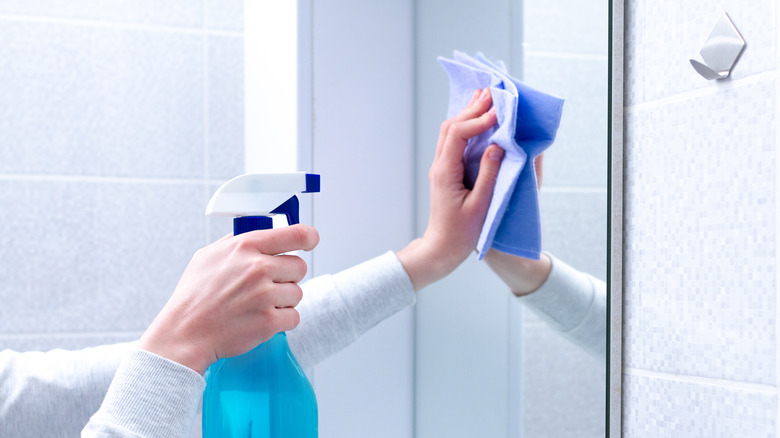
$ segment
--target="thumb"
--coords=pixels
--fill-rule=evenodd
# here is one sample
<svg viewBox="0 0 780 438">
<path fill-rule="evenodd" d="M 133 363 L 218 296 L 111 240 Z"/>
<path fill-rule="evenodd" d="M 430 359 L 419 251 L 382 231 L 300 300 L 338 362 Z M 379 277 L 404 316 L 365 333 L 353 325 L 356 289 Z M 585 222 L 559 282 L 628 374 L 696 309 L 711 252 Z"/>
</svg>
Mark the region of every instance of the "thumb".
<svg viewBox="0 0 780 438">
<path fill-rule="evenodd" d="M 474 187 L 470 196 L 475 199 L 471 202 L 475 202 L 481 207 L 486 209 L 492 199 L 492 195 L 504 154 L 504 149 L 494 144 L 485 149 L 481 159 L 478 175 Z"/>
</svg>

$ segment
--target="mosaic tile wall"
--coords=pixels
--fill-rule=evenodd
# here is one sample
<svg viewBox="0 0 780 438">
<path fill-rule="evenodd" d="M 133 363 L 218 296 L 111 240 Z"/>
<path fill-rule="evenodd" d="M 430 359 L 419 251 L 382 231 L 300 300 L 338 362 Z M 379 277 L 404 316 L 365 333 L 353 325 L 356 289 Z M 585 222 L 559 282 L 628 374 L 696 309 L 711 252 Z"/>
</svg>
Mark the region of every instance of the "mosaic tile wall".
<svg viewBox="0 0 780 438">
<path fill-rule="evenodd" d="M 681 2 L 663 0 L 655 2 L 630 1 L 626 3 L 624 295 L 624 363 L 623 436 L 633 437 L 683 436 L 690 437 L 777 437 L 777 239 L 776 160 L 778 142 L 778 2 L 741 0 L 710 2 L 700 0 Z M 704 80 L 691 68 L 688 59 L 695 57 L 721 12 L 727 11 L 748 44 L 729 79 L 717 82 Z"/>
</svg>

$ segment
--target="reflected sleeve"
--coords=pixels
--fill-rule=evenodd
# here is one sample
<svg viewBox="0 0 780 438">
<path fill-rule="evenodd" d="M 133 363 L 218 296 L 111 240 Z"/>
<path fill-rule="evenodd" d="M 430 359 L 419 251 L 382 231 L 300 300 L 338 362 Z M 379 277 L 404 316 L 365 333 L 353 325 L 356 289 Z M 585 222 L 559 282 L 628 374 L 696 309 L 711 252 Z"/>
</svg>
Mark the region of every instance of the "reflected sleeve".
<svg viewBox="0 0 780 438">
<path fill-rule="evenodd" d="M 518 298 L 531 310 L 566 338 L 572 341 L 587 351 L 599 357 L 606 357 L 606 284 L 602 281 L 575 269 L 548 253 L 552 261 L 552 269 L 545 283 L 534 292 Z"/>
</svg>

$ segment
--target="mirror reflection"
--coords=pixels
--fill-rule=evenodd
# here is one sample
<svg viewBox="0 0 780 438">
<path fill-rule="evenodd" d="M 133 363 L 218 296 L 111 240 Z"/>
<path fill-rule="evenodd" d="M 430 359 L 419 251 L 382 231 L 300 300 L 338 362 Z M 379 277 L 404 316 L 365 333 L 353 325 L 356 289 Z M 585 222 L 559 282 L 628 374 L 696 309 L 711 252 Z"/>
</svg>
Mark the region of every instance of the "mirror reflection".
<svg viewBox="0 0 780 438">
<path fill-rule="evenodd" d="M 263 336 L 290 329 L 290 347 L 310 376 L 317 395 L 320 436 L 423 437 L 603 437 L 605 388 L 603 288 L 606 266 L 607 3 L 566 1 L 552 6 L 539 1 L 480 1 L 409 0 L 404 2 L 300 1 L 298 21 L 313 47 L 298 48 L 311 63 L 311 77 L 298 81 L 310 90 L 308 144 L 298 147 L 300 168 L 323 174 L 323 189 L 302 215 L 320 230 L 321 240 L 310 262 L 311 281 L 303 296 L 320 298 L 298 306 L 302 323 L 267 326 Z M 205 219 L 202 213 L 211 192 L 255 163 L 245 162 L 245 102 L 246 30 L 241 1 L 224 7 L 211 1 L 182 3 L 175 12 L 117 2 L 62 8 L 44 2 L 0 5 L 5 43 L 0 50 L 0 75 L 7 107 L 0 122 L 6 141 L 0 151 L 0 212 L 3 229 L 0 248 L 0 394 L 19 394 L 0 411 L 0 436 L 77 435 L 102 404 L 112 379 L 130 351 L 137 362 L 151 353 L 154 367 L 178 361 L 178 377 L 190 376 L 186 403 L 165 403 L 168 392 L 157 400 L 177 409 L 173 414 L 149 405 L 124 414 L 200 436 L 201 373 L 217 356 L 194 364 L 161 346 L 187 314 L 215 323 L 211 310 L 243 310 L 214 300 L 178 314 L 176 304 L 188 303 L 202 289 L 189 287 L 221 263 L 187 263 L 224 255 L 216 249 L 195 252 L 230 233 L 230 224 Z M 505 63 L 508 73 L 540 91 L 566 99 L 556 140 L 534 165 L 538 182 L 543 255 L 536 261 L 490 251 L 481 262 L 466 248 L 461 267 L 432 285 L 436 256 L 417 257 L 404 246 L 433 225 L 452 243 L 468 225 L 456 216 L 453 228 L 434 223 L 428 215 L 437 193 L 427 182 L 450 99 L 448 77 L 436 58 L 452 56 L 454 49 Z M 383 277 L 397 295 L 381 313 L 372 281 L 378 262 L 388 275 Z M 326 277 L 383 253 L 363 274 Z M 147 380 L 126 378 L 123 383 L 139 391 L 164 388 Z M 301 243 L 274 252 L 311 248 L 316 238 L 309 231 Z M 358 328 L 343 323 L 351 307 L 360 307 Z M 343 219 L 356 204 L 363 209 L 357 221 Z M 296 282 L 304 274 L 292 268 L 283 279 Z M 253 340 L 224 355 L 244 353 Z M 366 302 L 343 298 L 349 289 Z M 358 40 L 358 56 L 344 49 Z M 226 297 L 217 286 L 207 297 Z M 472 116 L 488 114 L 486 105 Z M 199 333 L 221 332 L 212 326 Z M 191 346 L 191 336 L 177 340 Z"/>
<path fill-rule="evenodd" d="M 451 276 L 421 294 L 416 310 L 416 429 L 418 436 L 600 437 L 605 435 L 606 364 L 604 355 L 606 328 L 604 285 L 607 255 L 607 166 L 608 6 L 606 2 L 547 2 L 528 0 L 521 2 L 459 3 L 457 7 L 434 1 L 420 1 L 417 7 L 417 81 L 418 163 L 431 163 L 432 152 L 424 146 L 430 144 L 448 100 L 447 76 L 434 61 L 437 56 L 450 56 L 453 50 L 482 53 L 505 62 L 512 75 L 542 91 L 565 99 L 563 115 L 555 143 L 544 153 L 540 198 L 543 249 L 556 265 L 571 274 L 570 279 L 599 293 L 592 295 L 566 294 L 576 289 L 575 284 L 546 285 L 558 298 L 529 295 L 519 299 L 507 293 L 507 285 L 495 276 L 497 271 L 509 283 L 521 277 L 525 263 L 512 264 L 511 257 L 487 258 L 487 264 L 470 260 Z M 418 190 L 418 197 L 426 196 L 425 190 Z M 424 181 L 424 174 L 418 171 L 418 179 Z"/>
</svg>

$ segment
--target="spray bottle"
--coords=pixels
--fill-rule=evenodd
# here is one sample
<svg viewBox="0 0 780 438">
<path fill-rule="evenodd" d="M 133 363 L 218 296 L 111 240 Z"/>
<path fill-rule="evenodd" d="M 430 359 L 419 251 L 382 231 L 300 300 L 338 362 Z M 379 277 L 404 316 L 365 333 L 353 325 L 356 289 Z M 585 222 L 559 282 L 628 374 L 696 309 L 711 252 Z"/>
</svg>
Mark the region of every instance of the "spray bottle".
<svg viewBox="0 0 780 438">
<path fill-rule="evenodd" d="M 241 356 L 219 360 L 208 369 L 205 376 L 207 383 L 203 399 L 202 430 L 204 438 L 250 437 L 259 438 L 317 438 L 317 404 L 315 395 L 310 383 L 289 348 L 285 332 L 281 332 L 251 351 Z M 299 172 L 271 174 L 244 174 L 225 183 L 213 194 L 206 211 L 206 215 L 224 215 L 233 216 L 234 235 L 255 230 L 273 228 L 273 216 L 285 215 L 289 226 L 299 222 L 299 205 L 296 193 L 319 192 L 319 175 Z"/>
</svg>

